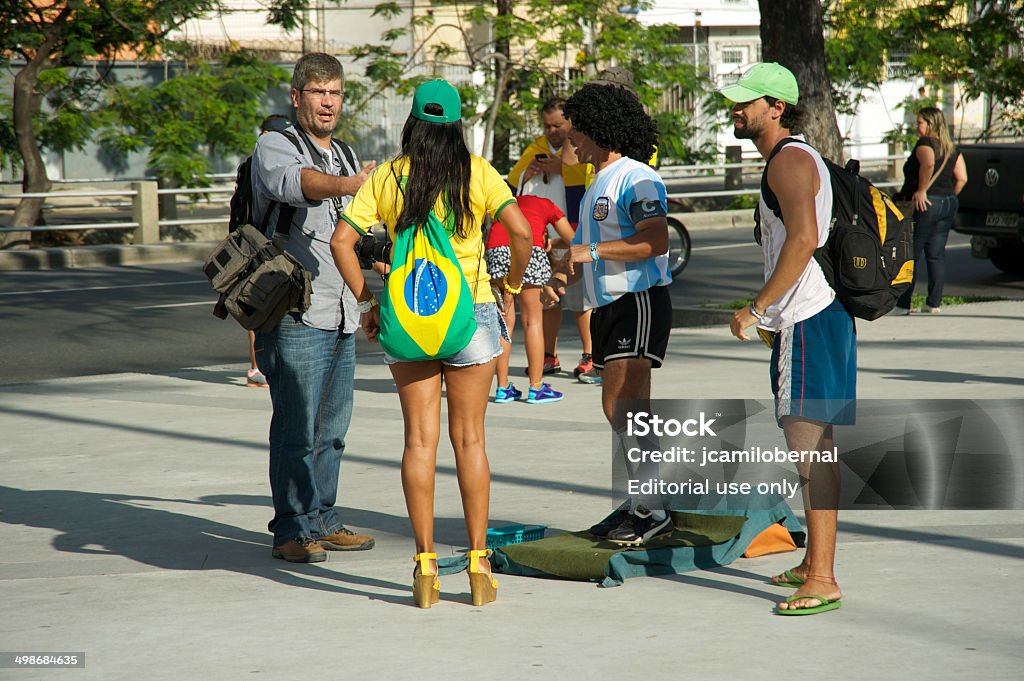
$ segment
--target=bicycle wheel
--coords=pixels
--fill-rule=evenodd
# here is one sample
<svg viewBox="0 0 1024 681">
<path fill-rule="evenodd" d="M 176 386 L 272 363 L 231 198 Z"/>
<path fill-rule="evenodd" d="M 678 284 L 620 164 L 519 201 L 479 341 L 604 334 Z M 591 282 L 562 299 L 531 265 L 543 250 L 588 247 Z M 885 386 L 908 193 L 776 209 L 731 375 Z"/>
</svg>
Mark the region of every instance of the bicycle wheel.
<svg viewBox="0 0 1024 681">
<path fill-rule="evenodd" d="M 690 259 L 691 253 L 691 241 L 688 231 L 682 222 L 670 215 L 667 219 L 669 230 L 669 270 L 673 278 L 685 269 Z"/>
</svg>

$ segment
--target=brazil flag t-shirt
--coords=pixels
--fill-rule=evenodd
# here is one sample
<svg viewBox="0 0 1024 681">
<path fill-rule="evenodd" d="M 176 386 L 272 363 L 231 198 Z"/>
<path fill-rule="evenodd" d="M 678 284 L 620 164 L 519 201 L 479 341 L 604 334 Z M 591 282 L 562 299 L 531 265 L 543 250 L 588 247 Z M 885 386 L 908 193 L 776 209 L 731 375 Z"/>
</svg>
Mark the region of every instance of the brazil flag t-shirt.
<svg viewBox="0 0 1024 681">
<path fill-rule="evenodd" d="M 489 276 L 482 255 L 482 228 L 484 216 L 489 215 L 495 219 L 505 206 L 515 201 L 510 189 L 498 172 L 483 157 L 471 156 L 470 205 L 475 221 L 466 239 L 453 234 L 450 241 L 476 303 L 494 302 L 489 283 Z M 395 237 L 395 226 L 403 206 L 403 198 L 395 178 L 406 178 L 407 161 L 400 159 L 379 165 L 347 206 L 342 218 L 360 233 L 364 233 L 375 224 L 384 222 L 393 241 Z M 443 222 L 448 222 L 444 202 L 440 199 L 433 210 Z"/>
</svg>

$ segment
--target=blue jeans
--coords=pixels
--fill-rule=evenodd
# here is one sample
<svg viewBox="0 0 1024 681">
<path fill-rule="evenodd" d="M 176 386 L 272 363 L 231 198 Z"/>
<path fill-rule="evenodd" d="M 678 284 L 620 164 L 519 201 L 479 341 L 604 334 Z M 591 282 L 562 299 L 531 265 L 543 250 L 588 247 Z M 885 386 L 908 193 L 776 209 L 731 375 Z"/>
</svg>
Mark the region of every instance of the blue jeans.
<svg viewBox="0 0 1024 681">
<path fill-rule="evenodd" d="M 944 283 L 945 269 L 944 257 L 948 236 L 958 209 L 958 198 L 954 195 L 940 197 L 929 197 L 931 204 L 926 212 L 914 212 L 914 280 L 897 302 L 897 306 L 909 309 L 919 269 L 917 264 L 923 253 L 928 273 L 928 292 L 925 305 L 934 308 L 940 307 Z"/>
<path fill-rule="evenodd" d="M 276 546 L 301 536 L 317 539 L 340 530 L 343 526 L 335 505 L 339 481 L 339 471 L 352 411 L 355 364 L 355 339 L 353 334 L 315 329 L 302 324 L 298 316 L 289 312 L 272 332 L 256 334 L 256 355 L 259 368 L 267 378 L 273 407 L 270 434 L 269 475 L 275 516 L 269 524 Z"/>
</svg>

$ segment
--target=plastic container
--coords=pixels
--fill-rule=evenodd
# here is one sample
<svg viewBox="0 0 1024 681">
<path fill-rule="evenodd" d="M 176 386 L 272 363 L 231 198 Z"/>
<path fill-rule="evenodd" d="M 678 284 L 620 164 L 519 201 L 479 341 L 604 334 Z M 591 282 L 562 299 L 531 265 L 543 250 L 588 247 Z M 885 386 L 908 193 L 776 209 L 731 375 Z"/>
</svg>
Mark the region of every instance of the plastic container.
<svg viewBox="0 0 1024 681">
<path fill-rule="evenodd" d="M 525 525 L 518 524 L 491 528 L 487 529 L 486 548 L 493 549 L 502 546 L 538 540 L 543 538 L 547 526 L 541 525 Z"/>
</svg>

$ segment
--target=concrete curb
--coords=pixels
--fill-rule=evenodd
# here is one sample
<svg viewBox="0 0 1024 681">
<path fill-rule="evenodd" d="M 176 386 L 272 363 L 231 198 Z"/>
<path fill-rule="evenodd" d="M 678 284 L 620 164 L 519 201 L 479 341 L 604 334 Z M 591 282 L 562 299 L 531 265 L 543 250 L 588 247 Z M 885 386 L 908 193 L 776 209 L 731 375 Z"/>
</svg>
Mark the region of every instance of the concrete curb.
<svg viewBox="0 0 1024 681">
<path fill-rule="evenodd" d="M 734 314 L 734 310 L 700 307 L 674 307 L 672 317 L 672 328 L 681 328 L 724 326 L 729 324 Z"/>
<path fill-rule="evenodd" d="M 217 242 L 205 241 L 201 242 L 183 242 L 140 245 L 105 245 L 0 251 L 0 271 L 9 271 L 153 264 L 195 261 L 204 261 Z"/>
<path fill-rule="evenodd" d="M 683 222 L 688 229 L 695 230 L 719 230 L 739 228 L 745 228 L 754 229 L 753 209 L 740 209 L 735 210 L 687 213 L 683 212 L 670 213 L 671 216 Z"/>
</svg>

